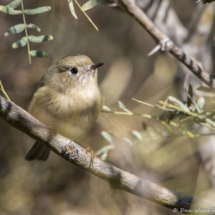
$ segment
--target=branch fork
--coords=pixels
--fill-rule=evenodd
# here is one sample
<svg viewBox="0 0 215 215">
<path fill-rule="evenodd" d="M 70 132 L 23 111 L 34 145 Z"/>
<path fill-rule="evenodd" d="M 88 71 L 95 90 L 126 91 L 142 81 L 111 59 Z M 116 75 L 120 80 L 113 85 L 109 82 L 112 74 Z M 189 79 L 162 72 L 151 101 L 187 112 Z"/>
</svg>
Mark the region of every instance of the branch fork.
<svg viewBox="0 0 215 215">
<path fill-rule="evenodd" d="M 168 37 L 165 38 L 160 40 L 158 45 L 149 53 L 148 52 L 147 56 L 151 56 L 160 50 L 164 52 L 165 51 L 170 51 L 172 49 L 173 43 Z"/>
</svg>

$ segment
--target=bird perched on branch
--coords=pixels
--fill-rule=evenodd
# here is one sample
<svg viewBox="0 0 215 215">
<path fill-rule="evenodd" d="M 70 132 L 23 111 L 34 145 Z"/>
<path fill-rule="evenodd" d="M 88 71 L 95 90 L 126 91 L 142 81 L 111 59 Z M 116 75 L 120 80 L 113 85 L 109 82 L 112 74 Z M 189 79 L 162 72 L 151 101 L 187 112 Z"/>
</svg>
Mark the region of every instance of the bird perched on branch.
<svg viewBox="0 0 215 215">
<path fill-rule="evenodd" d="M 54 63 L 45 73 L 40 81 L 40 85 L 34 96 L 29 108 L 29 113 L 48 126 L 52 126 L 56 132 L 72 140 L 77 140 L 88 132 L 93 126 L 103 106 L 103 97 L 100 92 L 97 82 L 97 68 L 103 65 L 103 63 L 94 64 L 89 57 L 82 55 L 78 55 L 74 56 L 67 56 Z M 35 159 L 44 161 L 48 158 L 50 150 L 43 144 L 37 141 L 36 142 L 28 153 L 25 158 L 30 161 Z"/>
</svg>

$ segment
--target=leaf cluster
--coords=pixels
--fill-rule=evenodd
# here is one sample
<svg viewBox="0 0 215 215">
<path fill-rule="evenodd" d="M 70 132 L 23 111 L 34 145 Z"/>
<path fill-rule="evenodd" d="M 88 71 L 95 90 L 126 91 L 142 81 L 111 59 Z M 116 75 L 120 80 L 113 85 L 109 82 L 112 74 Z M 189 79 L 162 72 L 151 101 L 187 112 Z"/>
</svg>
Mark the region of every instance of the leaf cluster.
<svg viewBox="0 0 215 215">
<path fill-rule="evenodd" d="M 149 106 L 153 108 L 159 109 L 161 112 L 158 116 L 154 115 L 147 114 L 141 113 L 135 113 L 128 109 L 122 102 L 118 101 L 119 108 L 123 111 L 113 111 L 108 107 L 104 105 L 102 112 L 118 115 L 131 116 L 137 116 L 153 120 L 160 121 L 163 128 L 162 130 L 153 124 L 149 126 L 146 122 L 142 122 L 143 131 L 137 131 L 133 130 L 129 132 L 131 138 L 123 137 L 119 135 L 109 131 L 102 131 L 102 135 L 105 140 L 111 144 L 100 149 L 97 153 L 97 155 L 101 155 L 104 160 L 107 157 L 108 151 L 114 149 L 115 145 L 112 136 L 114 136 L 126 142 L 132 146 L 139 143 L 156 140 L 163 138 L 186 136 L 190 138 L 195 138 L 203 136 L 215 135 L 215 104 L 214 99 L 215 91 L 207 87 L 200 87 L 196 89 L 205 93 L 205 96 L 197 99 L 197 102 L 193 97 L 193 90 L 190 84 L 187 89 L 187 101 L 182 101 L 172 96 L 168 96 L 165 101 L 158 101 L 158 103 L 154 105 L 138 100 L 134 99 L 133 100 L 141 104 Z M 204 134 L 198 132 L 198 128 L 199 129 L 203 127 L 208 127 L 212 132 Z M 198 124 L 198 126 L 193 127 L 194 124 Z"/>
<path fill-rule="evenodd" d="M 84 14 L 94 27 L 98 32 L 98 29 L 96 25 L 94 23 L 89 17 L 86 13 L 85 11 L 86 11 L 94 7 L 98 4 L 102 2 L 103 1 L 105 0 L 90 0 L 87 2 L 82 6 L 81 7 L 77 0 L 74 0 L 77 5 L 79 8 Z M 70 9 L 71 12 L 75 19 L 76 18 L 77 20 L 77 16 L 75 11 L 74 6 L 73 0 L 68 0 L 69 5 Z"/>
<path fill-rule="evenodd" d="M 39 27 L 36 25 L 31 23 L 27 25 L 25 15 L 34 15 L 43 13 L 48 11 L 52 8 L 48 6 L 40 7 L 32 9 L 24 9 L 23 1 L 21 0 L 15 0 L 6 6 L 4 6 L 0 5 L 0 11 L 6 13 L 10 15 L 17 15 L 22 14 L 23 18 L 23 23 L 18 24 L 10 28 L 5 32 L 4 36 L 8 36 L 20 33 L 24 31 L 25 31 L 25 35 L 21 39 L 17 41 L 12 44 L 12 48 L 16 49 L 17 48 L 23 47 L 27 45 L 28 55 L 29 59 L 29 63 L 31 63 L 31 56 L 36 57 L 50 57 L 50 55 L 42 51 L 32 50 L 31 51 L 29 42 L 40 43 L 45 41 L 49 41 L 53 39 L 53 36 L 49 35 L 33 36 L 35 35 L 28 35 L 28 30 L 26 29 L 34 29 L 39 32 L 41 31 Z M 21 4 L 21 10 L 17 10 L 16 8 L 20 6 Z"/>
</svg>

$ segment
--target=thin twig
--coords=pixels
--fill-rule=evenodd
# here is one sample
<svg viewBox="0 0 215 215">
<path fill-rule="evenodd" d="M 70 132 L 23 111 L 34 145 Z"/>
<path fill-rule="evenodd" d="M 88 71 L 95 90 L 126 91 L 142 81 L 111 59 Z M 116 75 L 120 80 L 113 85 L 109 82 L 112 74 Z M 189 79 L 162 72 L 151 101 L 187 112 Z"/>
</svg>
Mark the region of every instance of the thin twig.
<svg viewBox="0 0 215 215">
<path fill-rule="evenodd" d="M 141 104 L 143 104 L 154 108 L 155 106 L 151 104 L 144 102 L 140 100 L 138 100 L 134 98 L 131 99 Z"/>
<path fill-rule="evenodd" d="M 8 101 L 12 102 L 4 89 L 2 82 L 0 80 L 0 88 L 3 94 L 4 94 Z"/>
<path fill-rule="evenodd" d="M 31 64 L 31 59 L 30 50 L 30 46 L 29 41 L 27 28 L 25 16 L 24 9 L 23 0 L 21 0 L 21 4 L 22 12 L 23 20 L 25 31 L 25 33 L 27 41 L 27 48 L 28 52 L 29 64 Z"/>
<path fill-rule="evenodd" d="M 202 121 L 204 121 L 210 124 L 212 127 L 210 127 L 213 131 L 215 128 L 215 122 L 208 118 L 207 119 L 205 115 L 200 115 L 202 114 L 195 113 L 190 110 L 189 112 L 183 112 L 185 111 L 181 108 L 172 104 L 166 103 L 162 101 L 159 101 L 159 103 L 164 104 L 169 108 L 171 108 L 175 110 L 177 110 L 184 113 L 185 114 L 192 116 Z M 208 127 L 210 126 L 206 126 Z M 211 128 L 213 127 L 213 129 Z"/>
<path fill-rule="evenodd" d="M 94 27 L 98 32 L 98 28 L 97 27 L 86 13 L 82 8 L 78 2 L 76 1 L 78 0 L 75 0 L 75 1 L 77 5 L 84 14 Z"/>
<path fill-rule="evenodd" d="M 154 119 L 161 122 L 165 124 L 166 123 L 167 123 L 173 126 L 174 127 L 179 129 L 182 133 L 185 133 L 191 138 L 195 137 L 193 136 L 195 135 L 191 132 L 182 127 L 178 124 L 176 122 L 165 120 L 163 120 L 159 117 L 147 114 L 142 114 L 130 112 L 128 112 L 130 113 L 126 112 L 110 111 L 102 110 L 102 112 L 112 114 L 119 115 L 136 116 L 140 116 L 145 118 Z"/>
</svg>

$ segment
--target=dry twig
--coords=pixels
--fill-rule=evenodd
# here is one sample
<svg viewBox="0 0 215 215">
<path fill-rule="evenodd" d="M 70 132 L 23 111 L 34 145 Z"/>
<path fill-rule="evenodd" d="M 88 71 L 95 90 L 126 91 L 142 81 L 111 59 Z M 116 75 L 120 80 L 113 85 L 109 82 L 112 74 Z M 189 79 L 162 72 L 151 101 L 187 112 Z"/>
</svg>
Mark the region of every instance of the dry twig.
<svg viewBox="0 0 215 215">
<path fill-rule="evenodd" d="M 4 89 L 2 82 L 0 80 L 0 89 L 7 99 L 8 100 L 11 102 L 10 98 L 9 97 Z"/>
</svg>

